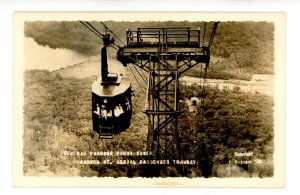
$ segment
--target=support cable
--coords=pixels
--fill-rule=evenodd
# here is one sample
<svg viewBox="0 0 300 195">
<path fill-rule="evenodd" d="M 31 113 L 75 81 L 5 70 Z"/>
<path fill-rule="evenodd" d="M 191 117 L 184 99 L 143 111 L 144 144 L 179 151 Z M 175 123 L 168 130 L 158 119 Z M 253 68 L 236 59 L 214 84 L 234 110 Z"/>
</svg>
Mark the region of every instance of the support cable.
<svg viewBox="0 0 300 195">
<path fill-rule="evenodd" d="M 143 76 L 147 82 L 146 81 L 146 85 L 148 82 L 146 78 L 147 78 L 143 71 L 145 69 L 141 69 L 141 72 Z"/>
<path fill-rule="evenodd" d="M 104 23 L 105 22 L 100 21 L 104 26 L 104 27 L 112 33 L 125 47 L 127 45 L 114 33 L 113 32 L 113 31 L 108 28 Z"/>
<path fill-rule="evenodd" d="M 82 24 L 91 31 L 97 36 L 102 39 L 104 38 L 104 34 L 101 34 L 93 25 L 86 21 L 85 22 L 81 21 L 79 22 Z M 112 47 L 118 51 L 120 49 L 117 49 L 121 47 L 120 46 L 114 43 L 110 43 L 111 47 Z"/>
<path fill-rule="evenodd" d="M 213 42 L 214 36 L 215 36 L 218 25 L 219 22 L 215 22 L 213 28 L 210 39 L 209 43 L 208 48 L 210 48 Z"/>
<path fill-rule="evenodd" d="M 146 85 L 147 83 L 147 82 L 146 78 L 142 76 L 138 69 L 133 65 L 134 68 L 141 78 L 145 83 Z"/>
<path fill-rule="evenodd" d="M 144 89 L 143 88 L 139 82 L 136 76 L 128 64 L 128 67 L 134 77 L 140 88 L 143 93 L 145 93 Z"/>
<path fill-rule="evenodd" d="M 87 22 L 85 23 L 81 21 L 79 22 L 82 24 L 91 31 L 97 36 L 102 39 L 103 37 L 103 35 L 97 31 L 97 30 L 92 27 L 92 25 Z M 87 23 L 90 25 L 85 24 Z"/>
<path fill-rule="evenodd" d="M 203 67 L 203 64 L 201 64 L 200 81 L 200 109 L 198 109 L 197 119 L 196 124 L 196 128 L 194 130 L 194 143 L 197 143 L 197 133 L 201 127 L 201 131 L 203 127 L 203 113 L 204 115 L 203 109 L 205 101 L 204 101 L 206 94 L 205 86 L 206 84 L 207 70 L 207 66 Z"/>
</svg>

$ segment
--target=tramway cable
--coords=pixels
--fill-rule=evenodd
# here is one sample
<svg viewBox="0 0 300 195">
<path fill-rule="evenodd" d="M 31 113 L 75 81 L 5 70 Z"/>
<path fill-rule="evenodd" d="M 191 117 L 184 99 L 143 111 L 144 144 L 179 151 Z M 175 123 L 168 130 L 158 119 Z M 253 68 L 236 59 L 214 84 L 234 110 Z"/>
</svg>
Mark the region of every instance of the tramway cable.
<svg viewBox="0 0 300 195">
<path fill-rule="evenodd" d="M 210 39 L 208 46 L 208 48 L 210 48 L 213 42 L 214 36 L 215 36 L 218 25 L 219 22 L 215 22 L 213 28 Z"/>
<path fill-rule="evenodd" d="M 136 76 L 128 64 L 128 68 L 134 77 L 134 78 L 139 86 L 142 92 L 145 93 L 144 89 L 141 85 Z"/>
<path fill-rule="evenodd" d="M 109 30 L 121 43 L 125 46 L 127 45 L 115 34 L 113 34 L 115 33 L 111 30 L 101 21 L 101 22 L 107 30 Z"/>
<path fill-rule="evenodd" d="M 102 39 L 104 38 L 104 36 L 108 35 L 106 34 L 101 34 L 93 25 L 86 21 L 85 22 L 81 21 L 79 22 L 82 24 L 91 31 L 97 36 Z M 120 46 L 116 44 L 113 42 L 111 42 L 109 46 L 117 50 L 118 51 L 120 47 Z M 113 34 L 114 36 L 119 39 L 118 37 L 116 37 L 117 36 Z M 108 30 L 111 32 L 113 31 Z"/>
<path fill-rule="evenodd" d="M 146 80 L 145 75 L 143 76 L 144 75 L 140 75 L 144 73 L 140 73 L 140 71 L 133 65 L 134 68 L 141 78 L 145 83 L 146 85 L 147 83 L 147 78 Z M 141 71 L 142 71 L 142 70 L 141 69 Z"/>
<path fill-rule="evenodd" d="M 97 36 L 102 39 L 103 37 L 103 35 L 97 31 L 97 30 L 90 26 L 93 26 L 91 24 L 87 22 L 85 23 L 82 21 L 79 22 L 82 24 L 91 31 Z"/>
</svg>

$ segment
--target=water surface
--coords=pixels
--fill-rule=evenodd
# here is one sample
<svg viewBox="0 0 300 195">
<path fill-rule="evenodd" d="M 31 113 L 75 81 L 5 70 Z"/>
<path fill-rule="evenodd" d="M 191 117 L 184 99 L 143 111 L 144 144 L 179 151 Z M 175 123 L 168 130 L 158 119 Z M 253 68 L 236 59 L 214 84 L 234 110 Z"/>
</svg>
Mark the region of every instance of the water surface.
<svg viewBox="0 0 300 195">
<path fill-rule="evenodd" d="M 53 49 L 47 46 L 43 46 L 39 45 L 31 38 L 25 37 L 24 40 L 24 65 L 25 69 L 44 69 L 52 71 L 55 70 L 85 61 L 88 57 L 83 55 L 75 51 L 68 49 Z"/>
</svg>

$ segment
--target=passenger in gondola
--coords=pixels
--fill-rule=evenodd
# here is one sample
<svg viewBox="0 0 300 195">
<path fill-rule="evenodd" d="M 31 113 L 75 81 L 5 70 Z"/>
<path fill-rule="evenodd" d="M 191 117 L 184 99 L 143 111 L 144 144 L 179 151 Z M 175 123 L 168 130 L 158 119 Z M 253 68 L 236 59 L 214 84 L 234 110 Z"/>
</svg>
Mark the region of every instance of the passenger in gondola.
<svg viewBox="0 0 300 195">
<path fill-rule="evenodd" d="M 101 108 L 101 117 L 106 119 L 107 121 L 107 110 L 105 105 L 102 105 Z"/>
<path fill-rule="evenodd" d="M 122 104 L 120 104 L 116 106 L 114 110 L 114 115 L 117 117 L 124 113 L 124 111 L 121 105 Z"/>
<path fill-rule="evenodd" d="M 109 109 L 107 111 L 107 117 L 110 118 L 113 116 L 112 111 L 113 110 Z"/>
<path fill-rule="evenodd" d="M 96 105 L 97 110 L 93 112 L 96 114 L 99 116 L 100 116 L 100 108 L 98 102 Z"/>
<path fill-rule="evenodd" d="M 131 109 L 130 102 L 128 98 L 126 96 L 125 99 L 126 111 Z"/>
<path fill-rule="evenodd" d="M 106 105 L 102 105 L 101 108 L 101 117 L 106 119 L 107 121 L 107 119 L 112 117 L 112 110 L 107 107 Z"/>
<path fill-rule="evenodd" d="M 135 94 L 133 90 L 131 93 L 130 99 L 133 100 L 135 98 Z"/>
</svg>

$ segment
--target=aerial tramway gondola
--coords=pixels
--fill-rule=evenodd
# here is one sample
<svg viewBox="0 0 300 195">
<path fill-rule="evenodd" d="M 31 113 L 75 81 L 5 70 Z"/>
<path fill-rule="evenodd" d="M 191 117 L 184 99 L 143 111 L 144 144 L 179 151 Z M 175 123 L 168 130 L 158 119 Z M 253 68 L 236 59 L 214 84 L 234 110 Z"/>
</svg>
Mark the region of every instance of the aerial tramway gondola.
<svg viewBox="0 0 300 195">
<path fill-rule="evenodd" d="M 115 134 L 123 131 L 129 127 L 131 119 L 132 113 L 132 105 L 133 93 L 131 89 L 131 85 L 129 81 L 122 79 L 122 75 L 118 73 L 108 73 L 107 50 L 108 48 L 118 46 L 114 43 L 114 39 L 110 35 L 110 30 L 105 26 L 106 30 L 107 30 L 105 34 L 102 34 L 96 29 L 88 22 L 81 22 L 81 23 L 103 40 L 103 46 L 101 50 L 101 74 L 97 80 L 93 82 L 91 89 L 92 91 L 92 108 L 93 130 L 99 133 L 101 139 L 107 139 L 112 138 Z"/>
</svg>

